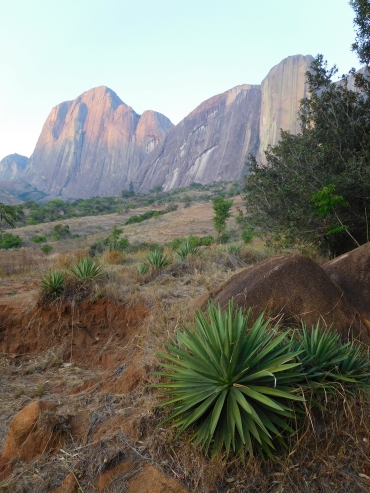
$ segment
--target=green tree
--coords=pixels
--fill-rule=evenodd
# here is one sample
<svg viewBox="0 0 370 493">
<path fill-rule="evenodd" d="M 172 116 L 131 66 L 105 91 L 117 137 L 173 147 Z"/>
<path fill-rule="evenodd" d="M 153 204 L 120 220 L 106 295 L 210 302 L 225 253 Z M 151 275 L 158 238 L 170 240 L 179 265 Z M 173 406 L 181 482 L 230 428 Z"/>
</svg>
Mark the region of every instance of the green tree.
<svg viewBox="0 0 370 493">
<path fill-rule="evenodd" d="M 370 187 L 370 84 L 366 70 L 356 74 L 352 71 L 336 83 L 332 80 L 337 71 L 336 66 L 329 70 L 322 55 L 318 55 L 306 75 L 310 96 L 301 100 L 299 115 L 302 130 L 297 136 L 281 130 L 281 139 L 278 145 L 269 148 L 266 153 L 267 165 L 262 165 L 251 155 L 247 161 L 250 173 L 246 176 L 245 187 L 247 212 L 251 214 L 250 220 L 258 225 L 264 235 L 273 238 L 282 238 L 290 244 L 303 241 L 312 243 L 335 255 L 369 241 Z M 370 56 L 370 1 L 357 0 L 350 3 L 356 12 L 355 24 L 358 28 L 356 42 L 353 46 L 362 62 L 368 63 Z M 353 86 L 350 77 L 354 78 L 355 90 L 350 90 Z"/>
<path fill-rule="evenodd" d="M 0 203 L 0 223 L 4 223 L 10 226 L 11 227 L 15 227 L 15 223 L 22 220 L 21 213 L 22 215 L 22 209 L 18 206 L 14 206 L 6 205 L 2 203 Z"/>
<path fill-rule="evenodd" d="M 226 200 L 224 197 L 220 196 L 213 199 L 212 204 L 213 202 L 213 208 L 215 215 L 213 219 L 214 228 L 219 235 L 225 231 L 227 219 L 231 216 L 230 210 L 233 204 L 233 200 Z"/>
</svg>

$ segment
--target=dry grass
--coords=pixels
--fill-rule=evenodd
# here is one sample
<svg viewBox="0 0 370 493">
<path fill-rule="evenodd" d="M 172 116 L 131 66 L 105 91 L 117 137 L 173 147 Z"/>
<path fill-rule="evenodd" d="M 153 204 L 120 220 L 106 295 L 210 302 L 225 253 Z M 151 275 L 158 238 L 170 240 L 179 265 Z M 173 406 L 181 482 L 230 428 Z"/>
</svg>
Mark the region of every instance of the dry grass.
<svg viewBox="0 0 370 493">
<path fill-rule="evenodd" d="M 149 307 L 150 313 L 130 341 L 120 349 L 123 363 L 110 374 L 108 381 L 116 380 L 135 357 L 145 376 L 131 391 L 121 394 L 106 389 L 101 377 L 108 372 L 102 367 L 84 368 L 63 361 L 64 345 L 54 348 L 38 355 L 12 358 L 0 352 L 0 449 L 4 442 L 9 424 L 14 415 L 32 401 L 39 398 L 58 404 L 58 416 L 64 417 L 63 435 L 65 442 L 61 450 L 29 462 L 17 462 L 12 475 L 0 484 L 0 493 L 47 493 L 59 485 L 67 475 L 73 473 L 83 493 L 96 492 L 98 477 L 123 462 L 132 462 L 133 469 L 118 475 L 104 492 L 121 493 L 126 492 L 129 478 L 147 463 L 151 463 L 170 477 L 179 479 L 190 492 L 213 493 L 361 493 L 370 491 L 370 447 L 369 442 L 370 406 L 366 400 L 349 403 L 338 401 L 338 408 L 324 417 L 314 413 L 298 436 L 292 440 L 289 451 L 277 450 L 276 461 L 264 461 L 248 456 L 244 467 L 237 458 L 220 456 L 213 462 L 188 443 L 186 434 L 177 439 L 175 429 L 159 426 L 166 412 L 156 406 L 158 399 L 155 392 L 147 386 L 157 378 L 150 373 L 157 368 L 156 351 L 163 349 L 164 342 L 170 340 L 182 324 L 191 325 L 194 319 L 194 301 L 198 296 L 216 288 L 236 272 L 264 258 L 266 253 L 258 244 L 250 247 L 243 247 L 239 255 L 230 254 L 225 247 L 211 247 L 184 262 L 179 261 L 173 251 L 164 251 L 174 261 L 163 271 L 150 270 L 143 277 L 137 272 L 137 265 L 144 260 L 147 252 L 125 253 L 123 257 L 108 251 L 101 258 L 106 276 L 101 289 L 105 297 L 134 307 L 139 301 Z M 0 260 L 0 268 L 8 267 L 6 292 L 11 292 L 13 283 L 18 286 L 20 276 L 31 275 L 38 280 L 42 272 L 51 268 L 68 269 L 87 249 L 77 252 L 68 244 L 64 252 L 43 256 L 35 249 L 6 253 Z M 183 210 L 184 216 L 177 216 L 180 235 L 197 234 L 207 235 L 213 232 L 202 225 L 196 231 L 186 230 L 191 223 L 182 222 L 191 208 Z M 94 382 L 90 387 L 72 395 L 71 390 L 87 382 Z M 76 420 L 84 423 L 85 433 L 72 432 Z M 137 238 L 145 237 L 147 226 L 131 225 L 138 230 Z M 150 236 L 151 241 L 158 240 L 161 233 L 154 228 Z M 162 241 L 169 239 L 170 233 L 164 229 Z"/>
</svg>

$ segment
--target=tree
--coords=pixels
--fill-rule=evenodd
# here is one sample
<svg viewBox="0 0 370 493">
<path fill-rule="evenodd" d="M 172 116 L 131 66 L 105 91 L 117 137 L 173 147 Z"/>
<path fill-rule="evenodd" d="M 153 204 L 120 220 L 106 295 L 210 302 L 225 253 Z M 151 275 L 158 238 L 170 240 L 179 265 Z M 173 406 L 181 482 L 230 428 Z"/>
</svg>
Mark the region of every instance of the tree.
<svg viewBox="0 0 370 493">
<path fill-rule="evenodd" d="M 215 215 L 213 218 L 214 228 L 217 232 L 219 236 L 226 228 L 226 223 L 227 219 L 231 216 L 230 210 L 233 204 L 233 200 L 225 200 L 225 197 L 220 196 L 213 199 L 213 208 Z"/>
<path fill-rule="evenodd" d="M 257 223 L 263 233 L 274 239 L 279 238 L 290 244 L 303 241 L 312 243 L 328 251 L 332 255 L 339 254 L 369 240 L 370 190 L 370 83 L 366 71 L 355 75 L 353 70 L 336 83 L 331 80 L 337 72 L 336 66 L 329 70 L 322 55 L 318 55 L 306 75 L 310 95 L 301 101 L 299 116 L 302 131 L 296 136 L 282 130 L 280 143 L 266 151 L 267 165 L 261 166 L 252 155 L 247 162 L 250 173 L 246 178 L 245 185 L 247 211 L 251 214 L 251 221 Z M 353 46 L 361 61 L 367 62 L 370 55 L 370 1 L 356 0 L 351 3 L 356 13 L 355 24 L 358 28 L 356 42 Z M 349 77 L 354 77 L 356 90 L 350 90 Z"/>
<path fill-rule="evenodd" d="M 18 206 L 14 206 L 6 205 L 2 203 L 0 203 L 0 223 L 5 223 L 11 227 L 15 227 L 15 223 L 22 220 L 21 215 L 22 209 Z"/>
</svg>

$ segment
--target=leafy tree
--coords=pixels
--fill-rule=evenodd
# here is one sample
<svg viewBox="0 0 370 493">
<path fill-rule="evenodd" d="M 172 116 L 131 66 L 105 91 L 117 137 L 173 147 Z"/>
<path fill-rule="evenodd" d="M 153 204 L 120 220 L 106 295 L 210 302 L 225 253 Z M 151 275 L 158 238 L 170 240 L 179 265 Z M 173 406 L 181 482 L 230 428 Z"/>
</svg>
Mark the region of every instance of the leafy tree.
<svg viewBox="0 0 370 493">
<path fill-rule="evenodd" d="M 258 225 L 263 233 L 274 239 L 282 238 L 289 244 L 296 242 L 310 242 L 326 250 L 332 255 L 339 254 L 369 240 L 370 188 L 370 82 L 366 71 L 355 75 L 353 70 L 336 83 L 331 79 L 337 72 L 336 66 L 329 70 L 322 55 L 318 55 L 306 75 L 310 96 L 301 100 L 299 115 L 302 130 L 297 136 L 281 130 L 281 139 L 278 145 L 269 148 L 266 153 L 267 164 L 263 167 L 251 155 L 247 163 L 250 173 L 246 178 L 245 185 L 247 211 L 251 214 L 251 221 Z M 370 4 L 368 0 L 354 0 L 351 4 L 356 13 L 355 24 L 358 28 L 356 40 L 352 48 L 357 51 L 360 61 L 368 63 L 370 56 Z M 351 90 L 350 77 L 354 78 L 355 90 Z"/>
<path fill-rule="evenodd" d="M 213 202 L 213 208 L 215 215 L 213 218 L 214 228 L 217 232 L 219 236 L 226 228 L 226 223 L 227 219 L 231 216 L 230 210 L 233 204 L 233 200 L 226 200 L 224 197 L 220 196 L 213 199 L 212 204 Z"/>
<path fill-rule="evenodd" d="M 22 215 L 22 209 L 18 206 L 14 206 L 6 205 L 2 203 L 0 203 L 0 223 L 4 223 L 10 226 L 11 227 L 15 227 L 15 223 L 22 220 L 21 213 Z"/>
</svg>

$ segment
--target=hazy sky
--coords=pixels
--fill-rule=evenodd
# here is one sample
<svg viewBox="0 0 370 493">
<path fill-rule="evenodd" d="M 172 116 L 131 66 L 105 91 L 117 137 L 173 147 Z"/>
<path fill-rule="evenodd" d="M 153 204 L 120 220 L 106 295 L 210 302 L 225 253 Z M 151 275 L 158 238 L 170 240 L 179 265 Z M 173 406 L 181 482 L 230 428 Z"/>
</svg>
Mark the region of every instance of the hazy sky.
<svg viewBox="0 0 370 493">
<path fill-rule="evenodd" d="M 29 156 L 34 148 L 44 122 L 52 107 L 63 101 L 73 99 L 86 90 L 101 85 L 106 85 L 115 91 L 122 100 L 140 114 L 147 109 L 159 111 L 177 123 L 205 99 L 243 83 L 259 84 L 273 66 L 289 55 L 322 53 L 331 64 L 338 63 L 340 74 L 360 65 L 349 47 L 354 40 L 353 12 L 346 0 L 0 0 L 0 158 L 15 152 Z"/>
</svg>

